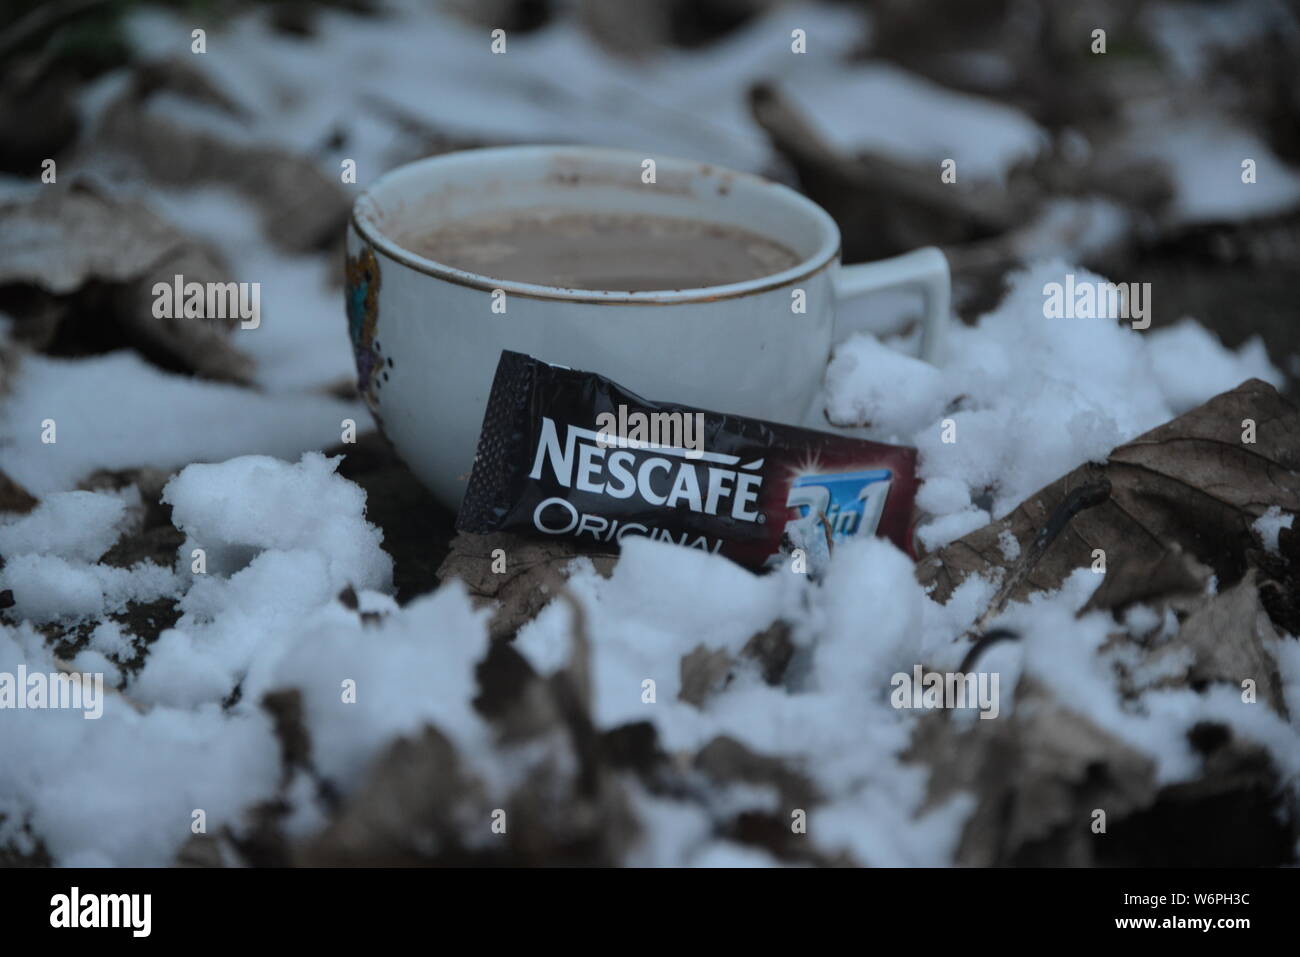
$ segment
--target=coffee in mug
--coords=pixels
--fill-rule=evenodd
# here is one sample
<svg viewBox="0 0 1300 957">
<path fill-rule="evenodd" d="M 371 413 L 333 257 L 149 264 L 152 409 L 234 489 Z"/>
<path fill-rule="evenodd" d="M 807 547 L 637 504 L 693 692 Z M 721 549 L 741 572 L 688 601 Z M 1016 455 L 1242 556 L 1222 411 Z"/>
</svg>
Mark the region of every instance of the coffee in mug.
<svg viewBox="0 0 1300 957">
<path fill-rule="evenodd" d="M 489 212 L 398 237 L 400 245 L 424 257 L 469 272 L 504 280 L 578 289 L 626 291 L 667 290 L 713 286 L 747 281 L 778 273 L 799 263 L 800 256 L 775 240 L 735 225 L 659 215 L 540 208 Z"/>
</svg>

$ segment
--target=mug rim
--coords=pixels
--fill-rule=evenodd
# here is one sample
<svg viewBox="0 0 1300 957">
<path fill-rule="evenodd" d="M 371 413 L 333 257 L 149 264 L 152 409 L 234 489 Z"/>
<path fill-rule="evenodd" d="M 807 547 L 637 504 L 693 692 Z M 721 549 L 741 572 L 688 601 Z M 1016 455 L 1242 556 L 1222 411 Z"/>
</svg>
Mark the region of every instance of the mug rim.
<svg viewBox="0 0 1300 957">
<path fill-rule="evenodd" d="M 377 200 L 373 194 L 397 176 L 453 158 L 490 154 L 498 157 L 555 156 L 579 154 L 609 158 L 639 159 L 642 154 L 635 150 L 579 145 L 525 145 L 476 148 L 452 151 L 406 163 L 385 172 L 365 188 L 352 205 L 350 222 L 359 237 L 388 258 L 420 273 L 452 283 L 488 291 L 503 290 L 509 295 L 529 298 L 612 305 L 659 305 L 713 301 L 757 294 L 806 279 L 834 262 L 840 254 L 840 233 L 832 217 L 821 206 L 791 188 L 764 177 L 682 157 L 655 155 L 656 162 L 696 168 L 699 172 L 728 175 L 765 190 L 817 222 L 824 236 L 816 251 L 785 270 L 741 282 L 667 290 L 626 291 L 581 289 L 497 279 L 453 267 L 410 251 L 385 234 L 370 218 Z"/>
</svg>

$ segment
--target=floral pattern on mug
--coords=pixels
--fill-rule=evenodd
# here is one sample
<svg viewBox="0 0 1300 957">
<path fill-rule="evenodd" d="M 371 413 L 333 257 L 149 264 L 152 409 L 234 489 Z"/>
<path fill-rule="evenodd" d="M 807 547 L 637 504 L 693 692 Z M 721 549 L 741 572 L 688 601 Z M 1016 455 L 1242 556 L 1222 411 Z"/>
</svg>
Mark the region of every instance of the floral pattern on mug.
<svg viewBox="0 0 1300 957">
<path fill-rule="evenodd" d="M 350 335 L 358 373 L 357 388 L 373 411 L 377 405 L 377 392 L 386 378 L 385 359 L 375 335 L 378 316 L 378 295 L 381 278 L 377 259 L 372 248 L 367 244 L 356 257 L 348 257 L 346 261 L 346 305 Z"/>
</svg>

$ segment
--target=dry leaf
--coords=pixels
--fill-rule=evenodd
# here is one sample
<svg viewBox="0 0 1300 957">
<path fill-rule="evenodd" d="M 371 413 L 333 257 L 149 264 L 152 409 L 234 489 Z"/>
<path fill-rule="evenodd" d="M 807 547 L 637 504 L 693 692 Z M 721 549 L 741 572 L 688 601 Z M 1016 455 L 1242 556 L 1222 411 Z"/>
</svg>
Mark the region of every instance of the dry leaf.
<svg viewBox="0 0 1300 957">
<path fill-rule="evenodd" d="M 1136 604 L 1146 604 L 1158 608 L 1170 602 L 1184 603 L 1197 600 L 1204 595 L 1213 574 L 1209 568 L 1196 560 L 1176 545 L 1162 555 L 1154 566 L 1149 565 L 1144 556 L 1120 555 L 1118 563 L 1110 566 L 1101 583 L 1081 611 L 1108 610 L 1120 612 Z"/>
<path fill-rule="evenodd" d="M 194 282 L 225 282 L 229 279 L 215 255 L 139 204 L 119 201 L 74 184 L 71 188 L 42 190 L 33 200 L 0 204 L 0 218 L 6 225 L 0 232 L 0 286 L 16 287 L 9 290 L 15 315 L 14 338 L 32 347 L 64 355 L 102 352 L 131 346 L 159 365 L 216 379 L 246 383 L 252 379 L 253 360 L 230 343 L 227 336 L 238 319 L 161 319 L 153 317 L 154 283 L 172 283 L 177 273 Z"/>
<path fill-rule="evenodd" d="M 703 644 L 699 644 L 689 653 L 680 659 L 680 689 L 678 695 L 679 700 L 693 705 L 698 708 L 703 706 L 708 697 L 725 687 L 731 675 L 734 661 L 729 653 L 722 649 L 710 650 Z"/>
<path fill-rule="evenodd" d="M 755 753 L 738 740 L 721 734 L 714 738 L 697 753 L 693 762 L 695 769 L 721 785 L 742 783 L 755 786 L 769 786 L 775 790 L 780 804 L 788 808 L 808 808 L 820 799 L 813 783 L 802 774 L 790 768 L 782 759 Z"/>
<path fill-rule="evenodd" d="M 922 718 L 905 759 L 929 766 L 931 775 L 925 811 L 964 791 L 973 794 L 977 803 L 965 826 L 955 863 L 962 866 L 1053 865 L 1086 865 L 1092 863 L 1094 837 L 1090 829 L 1093 809 L 1104 809 L 1108 819 L 1119 818 L 1149 806 L 1156 797 L 1155 762 L 1080 715 L 1065 708 L 1032 679 L 1022 678 L 1015 691 L 1015 712 L 994 721 L 977 720 L 963 728 L 941 711 Z"/>
<path fill-rule="evenodd" d="M 1153 662 L 1191 650 L 1192 662 L 1184 680 L 1195 688 L 1214 682 L 1225 682 L 1240 691 L 1244 680 L 1253 680 L 1259 700 L 1266 702 L 1286 719 L 1288 713 L 1276 661 L 1267 646 L 1279 637 L 1261 602 L 1255 575 L 1251 570 L 1240 582 L 1220 594 L 1205 597 L 1189 614 L 1176 637 L 1158 646 L 1152 657 Z"/>
<path fill-rule="evenodd" d="M 1152 866 L 1169 867 L 1261 867 L 1293 865 L 1293 849 L 1300 838 L 1300 821 L 1284 802 L 1285 789 L 1265 747 L 1237 737 L 1230 728 L 1218 723 L 1202 722 L 1192 726 L 1187 735 L 1190 747 L 1202 757 L 1202 772 L 1196 779 L 1163 787 L 1150 807 L 1110 823 L 1104 842 L 1097 844 L 1098 864 L 1110 867 Z"/>
<path fill-rule="evenodd" d="M 497 604 L 497 610 L 490 624 L 490 633 L 493 638 L 512 637 L 519 627 L 536 616 L 554 596 L 553 587 L 563 580 L 569 563 L 581 553 L 569 543 L 557 540 L 535 541 L 504 533 L 478 535 L 461 532 L 452 540 L 450 553 L 437 571 L 439 581 L 460 578 L 475 598 Z M 590 555 L 590 559 L 601 574 L 607 574 L 616 560 L 612 555 Z"/>
<path fill-rule="evenodd" d="M 766 629 L 753 635 L 742 650 L 741 654 L 742 658 L 754 661 L 759 667 L 764 681 L 770 685 L 780 685 L 795 652 L 790 623 L 782 619 L 778 619 Z"/>
<path fill-rule="evenodd" d="M 1111 484 L 1110 500 L 1076 516 L 1010 598 L 1018 601 L 1033 592 L 1056 588 L 1075 569 L 1093 567 L 1095 549 L 1104 552 L 1108 575 L 1149 576 L 1173 560 L 1169 553 L 1181 551 L 1210 567 L 1222 583 L 1238 580 L 1247 567 L 1247 551 L 1256 548 L 1250 525 L 1274 504 L 1288 512 L 1300 511 L 1300 411 L 1267 383 L 1254 379 L 1115 449 L 1104 466 L 1086 465 L 1044 488 L 1016 508 L 1007 518 L 983 527 L 927 556 L 917 567 L 917 578 L 943 603 L 969 574 L 989 575 L 1008 565 L 998 540 L 1006 528 L 1022 543 L 1030 540 L 1052 512 L 1074 488 L 1103 478 Z M 1243 419 L 1255 421 L 1255 444 L 1242 443 Z"/>
<path fill-rule="evenodd" d="M 376 762 L 367 781 L 345 804 L 343 810 L 325 829 L 294 852 L 295 862 L 307 866 L 409 866 L 432 863 L 461 863 L 474 855 L 466 846 L 466 838 L 474 829 L 474 821 L 486 833 L 491 820 L 480 782 L 462 766 L 454 744 L 435 728 L 427 725 L 417 737 L 396 739 Z"/>
<path fill-rule="evenodd" d="M 1187 730 L 1188 745 L 1204 759 L 1199 773 L 1190 780 L 1158 786 L 1154 760 L 1062 704 L 1038 681 L 1024 676 L 1015 690 L 1015 709 L 995 721 L 954 722 L 946 711 L 927 715 L 920 720 L 904 759 L 931 769 L 924 813 L 962 793 L 973 796 L 976 806 L 966 821 L 954 862 L 958 866 L 1077 866 L 1261 865 L 1289 863 L 1300 824 L 1289 813 L 1285 788 L 1265 748 L 1236 738 L 1224 725 L 1199 723 Z M 1104 812 L 1105 833 L 1094 831 L 1098 810 Z"/>
<path fill-rule="evenodd" d="M 0 471 L 0 512 L 25 514 L 31 511 L 39 504 L 39 500 L 30 494 L 27 490 Z"/>
<path fill-rule="evenodd" d="M 195 109 L 220 110 L 228 122 L 238 127 L 244 120 L 238 107 L 184 61 L 174 60 L 138 66 L 131 87 L 104 109 L 95 148 L 112 150 L 139 163 L 151 181 L 188 186 L 204 183 L 224 184 L 245 194 L 260 212 L 267 236 L 287 251 L 304 252 L 327 247 L 341 237 L 351 203 L 340 183 L 324 174 L 312 160 L 271 147 L 246 145 L 207 130 L 183 126 L 149 111 L 149 100 L 160 90 L 192 100 Z"/>
<path fill-rule="evenodd" d="M 476 710 L 497 727 L 500 741 L 507 742 L 531 739 L 559 726 L 561 717 L 545 681 L 536 672 L 529 661 L 506 640 L 493 640 L 483 661 L 476 666 L 475 673 L 480 692 L 472 702 Z"/>
<path fill-rule="evenodd" d="M 760 847 L 777 857 L 796 862 L 822 865 L 847 863 L 846 859 L 832 858 L 820 852 L 791 827 L 793 812 L 800 811 L 811 814 L 811 809 L 823 800 L 813 781 L 780 758 L 756 753 L 739 741 L 725 734 L 714 738 L 695 755 L 692 763 L 693 769 L 718 787 L 741 786 L 752 789 L 767 789 L 773 792 L 773 808 L 743 810 L 719 824 L 720 833 L 731 840 Z"/>
</svg>

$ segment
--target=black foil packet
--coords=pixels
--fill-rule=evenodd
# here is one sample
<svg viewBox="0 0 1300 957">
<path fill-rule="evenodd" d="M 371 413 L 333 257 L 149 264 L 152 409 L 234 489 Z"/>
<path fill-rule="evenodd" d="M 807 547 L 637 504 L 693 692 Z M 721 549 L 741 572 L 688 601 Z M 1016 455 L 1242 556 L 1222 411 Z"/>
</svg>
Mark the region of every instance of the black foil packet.
<svg viewBox="0 0 1300 957">
<path fill-rule="evenodd" d="M 720 554 L 755 569 L 780 562 L 782 553 L 802 548 L 812 569 L 828 559 L 832 543 L 874 534 L 887 538 L 912 556 L 911 523 L 916 487 L 916 450 L 737 416 L 643 399 L 600 375 L 553 365 L 520 353 L 503 351 L 495 374 L 468 487 L 457 518 L 457 529 L 470 533 L 511 532 L 537 537 L 556 536 L 613 551 L 626 535 L 642 535 Z"/>
</svg>

